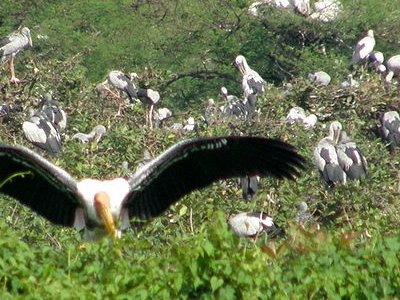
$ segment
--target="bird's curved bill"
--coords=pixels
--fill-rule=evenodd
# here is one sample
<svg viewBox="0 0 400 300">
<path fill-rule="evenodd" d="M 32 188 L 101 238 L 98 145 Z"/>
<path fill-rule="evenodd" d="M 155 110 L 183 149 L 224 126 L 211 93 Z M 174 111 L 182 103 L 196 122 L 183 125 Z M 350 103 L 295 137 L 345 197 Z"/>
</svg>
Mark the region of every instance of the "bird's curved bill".
<svg viewBox="0 0 400 300">
<path fill-rule="evenodd" d="M 117 234 L 113 218 L 110 210 L 109 199 L 108 195 L 105 193 L 99 193 L 95 195 L 95 200 L 96 210 L 98 215 L 105 227 L 105 228 L 110 235 L 111 237 L 115 238 Z"/>
</svg>

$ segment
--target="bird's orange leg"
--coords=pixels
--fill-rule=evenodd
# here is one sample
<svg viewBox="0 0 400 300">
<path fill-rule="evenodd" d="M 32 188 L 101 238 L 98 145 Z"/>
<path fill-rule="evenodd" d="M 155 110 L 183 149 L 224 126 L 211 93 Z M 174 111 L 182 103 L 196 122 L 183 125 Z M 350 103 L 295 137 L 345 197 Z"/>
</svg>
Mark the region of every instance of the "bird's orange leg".
<svg viewBox="0 0 400 300">
<path fill-rule="evenodd" d="M 150 108 L 148 116 L 150 129 L 152 130 L 153 128 L 152 118 L 154 105 L 152 104 L 150 107 Z"/>
</svg>

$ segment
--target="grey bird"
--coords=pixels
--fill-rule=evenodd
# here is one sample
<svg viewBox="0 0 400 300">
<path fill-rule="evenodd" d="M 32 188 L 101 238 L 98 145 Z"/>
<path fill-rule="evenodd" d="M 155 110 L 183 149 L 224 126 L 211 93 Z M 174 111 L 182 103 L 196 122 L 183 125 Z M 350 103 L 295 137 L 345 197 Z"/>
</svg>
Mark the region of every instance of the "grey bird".
<svg viewBox="0 0 400 300">
<path fill-rule="evenodd" d="M 150 129 L 153 129 L 153 122 L 152 124 L 153 116 L 153 111 L 154 107 L 160 100 L 160 96 L 159 92 L 150 88 L 144 88 L 146 89 L 141 89 L 137 92 L 137 96 L 142 103 L 149 106 L 149 111 L 146 115 L 146 124 L 149 124 Z"/>
<path fill-rule="evenodd" d="M 254 70 L 250 68 L 244 56 L 242 55 L 238 55 L 235 60 L 235 64 L 238 69 L 242 75 L 242 87 L 245 97 L 249 103 L 251 107 L 255 107 L 257 96 L 265 92 L 265 86 L 266 84 L 263 78 Z"/>
<path fill-rule="evenodd" d="M 120 91 L 121 92 L 127 95 L 130 101 L 134 101 L 137 97 L 136 88 L 128 76 L 126 76 L 123 72 L 119 71 L 110 71 L 106 81 L 96 87 L 96 91 L 105 91 L 111 94 L 115 98 L 116 98 L 119 103 L 118 110 L 116 116 L 120 116 L 124 102 L 120 95 Z M 118 90 L 117 94 L 112 91 L 106 86 L 108 84 L 113 86 Z"/>
<path fill-rule="evenodd" d="M 242 196 L 245 201 L 249 201 L 255 197 L 257 195 L 258 191 L 259 178 L 256 176 L 246 176 L 240 178 L 240 183 L 242 190 Z"/>
<path fill-rule="evenodd" d="M 221 87 L 220 93 L 224 99 L 227 103 L 227 104 L 222 107 L 222 114 L 223 116 L 228 118 L 232 117 L 243 120 L 249 119 L 249 118 L 253 113 L 255 109 L 254 107 L 250 107 L 250 105 L 245 105 L 249 103 L 247 100 L 245 102 L 241 100 L 237 97 L 233 95 L 229 95 L 227 90 L 226 87 Z"/>
<path fill-rule="evenodd" d="M 335 121 L 330 124 L 328 136 L 320 140 L 314 150 L 313 159 L 315 165 L 320 172 L 323 178 L 329 187 L 334 187 L 338 183 L 345 184 L 346 182 L 347 176 L 343 169 L 341 168 L 336 150 L 336 146 L 338 142 L 342 126 L 338 121 Z"/>
<path fill-rule="evenodd" d="M 387 142 L 391 153 L 394 154 L 396 147 L 400 147 L 400 117 L 397 111 L 390 111 L 382 114 L 380 118 L 381 127 L 380 128 L 380 134 L 384 141 Z"/>
<path fill-rule="evenodd" d="M 51 94 L 47 93 L 43 95 L 42 100 L 39 104 L 41 108 L 42 113 L 46 116 L 49 121 L 52 122 L 59 131 L 63 131 L 66 129 L 67 125 L 67 116 L 65 112 L 60 106 L 58 102 L 53 100 Z"/>
<path fill-rule="evenodd" d="M 336 147 L 338 158 L 339 164 L 346 174 L 348 179 L 354 180 L 358 180 L 365 176 L 368 170 L 367 161 L 361 150 L 357 146 L 355 142 L 354 142 L 348 137 L 346 132 L 343 129 L 340 133 L 338 143 Z"/>
<path fill-rule="evenodd" d="M 29 28 L 25 27 L 18 33 L 14 33 L 10 35 L 4 39 L 0 41 L 0 59 L 2 63 L 9 60 L 9 65 L 11 76 L 10 83 L 14 83 L 16 84 L 21 81 L 15 76 L 14 61 L 16 55 L 22 50 L 28 47 L 32 47 L 32 41 L 30 32 Z"/>
<path fill-rule="evenodd" d="M 81 141 L 83 143 L 88 143 L 94 141 L 92 142 L 98 143 L 107 130 L 106 129 L 103 125 L 96 125 L 88 134 L 80 133 L 75 134 L 72 138 L 73 139 L 77 139 Z"/>
</svg>

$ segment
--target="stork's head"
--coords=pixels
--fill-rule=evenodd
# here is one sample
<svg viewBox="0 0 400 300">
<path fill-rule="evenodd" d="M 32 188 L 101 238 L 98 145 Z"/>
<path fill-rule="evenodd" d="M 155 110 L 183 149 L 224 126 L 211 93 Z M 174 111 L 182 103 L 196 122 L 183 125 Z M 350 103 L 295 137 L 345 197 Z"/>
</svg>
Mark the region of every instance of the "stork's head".
<svg viewBox="0 0 400 300">
<path fill-rule="evenodd" d="M 337 121 L 333 121 L 330 125 L 329 132 L 329 136 L 333 139 L 335 143 L 337 143 L 339 139 L 340 133 L 342 131 L 342 127 L 341 123 Z"/>
<path fill-rule="evenodd" d="M 236 66 L 243 75 L 245 74 L 248 68 L 247 62 L 244 56 L 240 55 L 238 55 L 235 60 L 235 64 Z"/>
<path fill-rule="evenodd" d="M 110 199 L 108 194 L 104 192 L 99 192 L 95 194 L 94 199 L 94 204 L 96 212 L 99 218 L 100 218 L 103 223 L 105 228 L 113 239 L 114 238 L 117 237 L 117 232 L 115 226 L 114 220 L 110 210 Z"/>
<path fill-rule="evenodd" d="M 28 41 L 31 48 L 33 46 L 30 32 L 29 28 L 25 27 L 23 29 L 22 27 L 21 33 L 27 37 L 28 39 Z"/>
</svg>

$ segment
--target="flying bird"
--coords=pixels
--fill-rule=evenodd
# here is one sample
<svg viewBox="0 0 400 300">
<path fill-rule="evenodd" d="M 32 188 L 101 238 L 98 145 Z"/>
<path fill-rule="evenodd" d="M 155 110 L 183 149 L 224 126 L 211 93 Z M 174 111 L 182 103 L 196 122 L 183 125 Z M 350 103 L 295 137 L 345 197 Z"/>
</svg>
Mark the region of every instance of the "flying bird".
<svg viewBox="0 0 400 300">
<path fill-rule="evenodd" d="M 387 142 L 391 153 L 394 154 L 396 147 L 400 147 L 400 117 L 397 111 L 390 111 L 382 114 L 380 118 L 381 127 L 380 128 L 380 134 L 383 139 Z"/>
<path fill-rule="evenodd" d="M 30 32 L 29 28 L 25 27 L 18 33 L 14 33 L 10 35 L 4 39 L 0 41 L 0 59 L 2 63 L 9 60 L 9 65 L 11 76 L 10 82 L 16 84 L 21 81 L 15 76 L 14 61 L 16 55 L 22 50 L 28 47 L 28 46 L 32 47 L 32 41 Z"/>
<path fill-rule="evenodd" d="M 117 178 L 109 180 L 101 180 L 89 178 L 77 181 L 65 171 L 27 148 L 20 146 L 0 145 L 0 192 L 14 198 L 54 224 L 83 230 L 83 241 L 94 241 L 106 236 L 121 237 L 121 231 L 148 219 L 159 216 L 171 205 L 187 194 L 197 189 L 203 188 L 218 180 L 243 176 L 272 176 L 280 179 L 287 178 L 293 180 L 303 168 L 304 160 L 291 145 L 278 140 L 254 137 L 238 137 L 228 136 L 224 137 L 189 139 L 176 144 L 154 159 L 130 178 Z"/>
<path fill-rule="evenodd" d="M 247 212 L 231 215 L 228 220 L 228 224 L 230 228 L 238 237 L 242 237 L 255 238 L 264 232 L 265 232 L 269 235 L 275 236 L 279 236 L 284 235 L 284 232 L 276 227 L 274 223 L 272 218 L 265 213 L 261 212 Z"/>
</svg>

